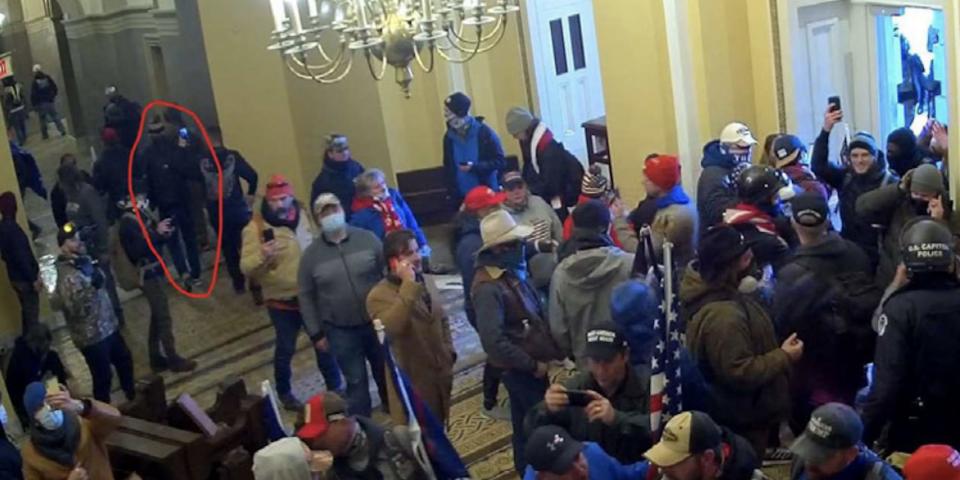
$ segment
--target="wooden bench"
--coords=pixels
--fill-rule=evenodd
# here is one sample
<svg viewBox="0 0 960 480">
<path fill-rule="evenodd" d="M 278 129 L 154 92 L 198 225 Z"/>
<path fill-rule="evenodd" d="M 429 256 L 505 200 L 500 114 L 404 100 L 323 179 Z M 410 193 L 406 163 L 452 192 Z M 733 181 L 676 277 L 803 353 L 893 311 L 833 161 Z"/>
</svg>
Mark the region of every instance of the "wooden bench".
<svg viewBox="0 0 960 480">
<path fill-rule="evenodd" d="M 168 407 L 165 400 L 165 388 L 161 377 L 156 377 L 138 386 L 137 402 L 124 406 L 125 416 L 120 426 L 107 440 L 115 473 L 121 478 L 135 472 L 144 479 L 206 480 L 212 478 L 220 480 L 252 480 L 252 454 L 267 444 L 267 439 L 262 420 L 263 398 L 255 395 L 249 395 L 242 380 L 236 379 L 228 380 L 221 384 L 216 404 L 208 411 L 204 411 L 187 395 L 181 395 L 176 402 Z M 135 414 L 145 414 L 149 419 L 135 418 Z"/>
<path fill-rule="evenodd" d="M 446 175 L 443 167 L 431 168 L 398 173 L 397 177 L 398 189 L 410 207 L 418 222 L 422 226 L 431 226 L 449 223 L 460 208 L 459 204 L 452 199 L 448 193 Z M 506 156 L 507 170 L 519 170 L 519 162 L 516 156 Z"/>
</svg>

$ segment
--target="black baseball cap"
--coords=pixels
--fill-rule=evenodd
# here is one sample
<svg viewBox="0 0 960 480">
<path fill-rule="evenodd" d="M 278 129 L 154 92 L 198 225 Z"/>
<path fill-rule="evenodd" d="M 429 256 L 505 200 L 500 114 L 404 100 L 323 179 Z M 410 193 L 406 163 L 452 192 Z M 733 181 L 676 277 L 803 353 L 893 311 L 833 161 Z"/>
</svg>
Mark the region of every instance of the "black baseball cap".
<svg viewBox="0 0 960 480">
<path fill-rule="evenodd" d="M 859 415 L 849 406 L 839 403 L 828 403 L 814 410 L 804 432 L 789 448 L 792 452 L 809 464 L 820 465 L 830 460 L 834 454 L 859 444 L 861 440 L 863 431 L 863 425 Z"/>
<path fill-rule="evenodd" d="M 627 350 L 627 343 L 626 339 L 618 327 L 612 323 L 605 323 L 587 331 L 584 355 L 589 358 L 602 361 L 608 361 L 614 358 L 617 354 L 622 353 Z"/>
<path fill-rule="evenodd" d="M 803 192 L 790 201 L 793 214 L 793 220 L 798 224 L 803 226 L 812 227 L 819 226 L 826 222 L 829 216 L 829 207 L 826 199 L 821 194 L 813 192 Z"/>
<path fill-rule="evenodd" d="M 559 475 L 563 475 L 569 471 L 583 449 L 582 443 L 576 440 L 563 428 L 555 425 L 545 425 L 534 430 L 528 438 L 524 452 L 525 457 L 530 466 L 537 472 L 549 472 Z"/>
</svg>

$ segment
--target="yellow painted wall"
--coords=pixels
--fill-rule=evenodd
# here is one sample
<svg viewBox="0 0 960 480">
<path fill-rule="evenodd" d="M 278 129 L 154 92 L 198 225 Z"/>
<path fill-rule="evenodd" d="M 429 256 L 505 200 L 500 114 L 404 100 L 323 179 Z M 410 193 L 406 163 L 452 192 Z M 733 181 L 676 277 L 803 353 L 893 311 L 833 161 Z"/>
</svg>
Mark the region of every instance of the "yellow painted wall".
<svg viewBox="0 0 960 480">
<path fill-rule="evenodd" d="M 362 55 L 355 57 L 351 72 L 343 82 L 329 85 L 321 85 L 315 82 L 297 78 L 291 73 L 284 70 L 285 87 L 289 92 L 289 110 L 293 121 L 294 135 L 303 162 L 301 170 L 308 188 L 316 174 L 321 170 L 325 138 L 329 133 L 337 132 L 348 136 L 353 155 L 368 168 L 381 168 L 389 177 L 393 172 L 391 165 L 382 115 L 380 111 L 380 95 L 376 84 L 371 78 Z"/>
<path fill-rule="evenodd" d="M 753 96 L 753 83 L 749 33 L 746 23 L 747 0 L 699 0 L 701 47 L 705 78 L 703 96 L 707 102 L 707 124 L 700 129 L 707 137 L 701 139 L 706 141 L 712 138 L 730 121 L 740 121 L 752 126 L 756 123 Z"/>
<path fill-rule="evenodd" d="M 594 13 L 596 22 L 608 126 L 616 182 L 627 203 L 634 203 L 644 195 L 641 183 L 643 158 L 650 152 L 675 152 L 677 148 L 676 122 L 673 110 L 673 99 L 662 2 L 658 0 L 594 0 Z"/>
<path fill-rule="evenodd" d="M 300 198 L 304 198 L 309 192 L 309 181 L 304 178 L 302 154 L 295 136 L 296 131 L 291 110 L 292 102 L 304 100 L 290 98 L 279 54 L 265 49 L 272 24 L 267 6 L 262 0 L 205 0 L 198 3 L 199 11 L 215 100 L 226 144 L 242 152 L 262 176 L 264 187 L 270 173 L 283 172 L 289 176 Z"/>
<path fill-rule="evenodd" d="M 0 338 L 9 338 L 19 335 L 21 325 L 20 308 L 19 303 L 8 280 L 8 276 L 4 262 L 0 261 Z M 9 148 L 0 148 L 0 193 L 10 191 L 16 195 L 18 204 L 18 221 L 25 232 L 29 232 L 26 221 L 25 212 L 22 201 L 20 197 L 18 184 Z M 0 115 L 0 128 L 6 131 L 5 119 Z"/>
</svg>

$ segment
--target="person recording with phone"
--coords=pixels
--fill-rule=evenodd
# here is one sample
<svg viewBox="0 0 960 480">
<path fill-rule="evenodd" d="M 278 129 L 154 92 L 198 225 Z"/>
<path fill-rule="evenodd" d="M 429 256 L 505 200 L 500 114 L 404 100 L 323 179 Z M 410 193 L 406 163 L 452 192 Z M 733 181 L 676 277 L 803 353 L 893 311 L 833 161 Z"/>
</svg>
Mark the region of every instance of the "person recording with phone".
<svg viewBox="0 0 960 480">
<path fill-rule="evenodd" d="M 57 284 L 50 301 L 53 308 L 62 311 L 72 340 L 85 359 L 92 376 L 94 397 L 100 401 L 109 403 L 111 399 L 112 367 L 116 370 L 122 388 L 128 400 L 133 400 L 135 395 L 132 356 L 120 332 L 117 318 L 105 288 L 105 277 L 97 262 L 87 255 L 85 246 L 79 235 L 79 229 L 72 223 L 68 223 L 58 231 L 57 240 L 61 250 L 57 262 Z"/>
<path fill-rule="evenodd" d="M 275 330 L 274 373 L 276 390 L 284 408 L 291 411 L 302 411 L 303 405 L 293 392 L 291 382 L 292 375 L 291 362 L 296 351 L 297 338 L 304 325 L 298 294 L 298 272 L 302 253 L 314 242 L 315 228 L 310 216 L 294 196 L 293 188 L 283 175 L 273 175 L 266 186 L 266 193 L 259 209 L 255 210 L 253 218 L 242 231 L 242 246 L 240 256 L 240 268 L 244 275 L 261 285 L 268 313 Z M 328 351 L 329 345 L 323 341 L 316 343 L 315 353 L 318 367 L 323 376 L 328 391 L 339 391 L 344 388 L 337 363 Z"/>
<path fill-rule="evenodd" d="M 452 342 L 449 323 L 438 291 L 432 280 L 424 277 L 420 248 L 414 233 L 408 230 L 399 230 L 387 234 L 384 240 L 383 255 L 388 261 L 388 274 L 370 292 L 366 300 L 367 310 L 372 318 L 379 319 L 383 322 L 399 367 L 408 374 L 413 387 L 440 422 L 444 425 L 449 417 L 453 379 L 453 366 L 456 360 L 456 354 Z M 405 420 L 404 410 L 400 403 L 400 398 L 391 389 L 388 393 L 395 424 L 403 424 Z"/>
<path fill-rule="evenodd" d="M 118 221 L 118 237 L 123 253 L 136 269 L 138 283 L 150 307 L 150 321 L 148 337 L 148 351 L 151 370 L 156 373 L 169 369 L 173 372 L 185 372 L 194 370 L 197 365 L 195 361 L 183 358 L 176 351 L 169 302 L 164 288 L 167 282 L 162 267 L 150 249 L 136 214 L 138 209 L 153 248 L 159 248 L 171 239 L 175 231 L 170 218 L 158 219 L 149 208 L 148 200 L 141 193 L 135 203 L 129 199 L 122 201 L 119 206 L 123 212 Z"/>
<path fill-rule="evenodd" d="M 855 133 L 849 140 L 842 164 L 832 163 L 829 158 L 837 156 L 837 152 L 830 152 L 830 139 L 833 128 L 843 120 L 843 112 L 839 97 L 830 97 L 822 128 L 815 142 L 811 157 L 811 168 L 819 180 L 838 192 L 839 210 L 842 226 L 840 233 L 842 237 L 855 243 L 866 252 L 871 262 L 871 267 L 875 270 L 879 261 L 878 244 L 878 232 L 871 222 L 857 214 L 857 201 L 863 195 L 885 185 L 897 184 L 899 177 L 887 169 L 884 154 L 878 147 L 875 139 L 870 133 L 862 131 Z"/>
<path fill-rule="evenodd" d="M 626 338 L 615 324 L 604 323 L 587 331 L 585 351 L 587 369 L 571 378 L 563 384 L 555 383 L 548 388 L 543 401 L 530 415 L 533 426 L 556 425 L 563 427 L 577 440 L 594 442 L 623 464 L 643 461 L 643 453 L 654 443 L 650 428 L 649 390 L 629 364 L 630 353 Z"/>
</svg>

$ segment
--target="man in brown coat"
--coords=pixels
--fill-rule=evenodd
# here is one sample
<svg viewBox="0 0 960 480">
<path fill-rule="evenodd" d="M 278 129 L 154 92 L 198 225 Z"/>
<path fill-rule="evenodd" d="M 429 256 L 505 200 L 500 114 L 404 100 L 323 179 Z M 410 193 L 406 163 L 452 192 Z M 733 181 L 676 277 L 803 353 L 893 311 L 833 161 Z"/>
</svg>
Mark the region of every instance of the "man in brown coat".
<svg viewBox="0 0 960 480">
<path fill-rule="evenodd" d="M 697 260 L 686 269 L 680 288 L 681 314 L 686 322 L 687 346 L 711 388 L 708 413 L 719 422 L 748 440 L 761 457 L 765 451 L 769 434 L 789 413 L 788 374 L 792 364 L 801 358 L 804 343 L 793 334 L 779 347 L 772 322 L 762 305 L 748 291 L 757 284 L 748 277 L 753 268 L 753 254 L 740 233 L 731 226 L 721 225 L 710 228 L 701 239 Z"/>
<path fill-rule="evenodd" d="M 388 275 L 369 292 L 366 303 L 370 318 L 381 320 L 386 330 L 399 367 L 407 374 L 415 390 L 441 422 L 445 424 L 449 415 L 453 377 L 453 366 L 457 358 L 453 348 L 448 320 L 432 282 L 423 278 L 419 245 L 413 232 L 409 230 L 397 230 L 386 235 L 383 246 L 383 255 L 388 263 Z M 391 414 L 396 425 L 406 423 L 395 389 L 391 388 L 388 393 Z"/>
<path fill-rule="evenodd" d="M 51 392 L 42 382 L 34 382 L 28 386 L 24 395 L 24 406 L 30 417 L 29 438 L 22 446 L 24 480 L 114 480 L 105 439 L 119 424 L 122 418 L 120 412 L 110 405 L 90 399 L 74 400 L 63 387 Z"/>
</svg>

